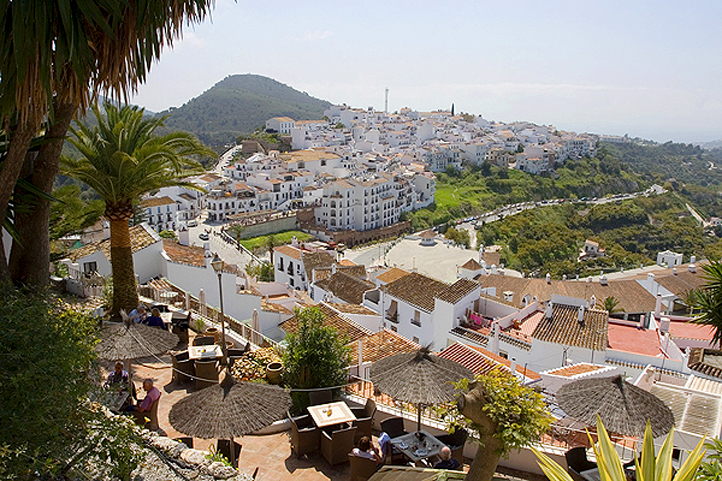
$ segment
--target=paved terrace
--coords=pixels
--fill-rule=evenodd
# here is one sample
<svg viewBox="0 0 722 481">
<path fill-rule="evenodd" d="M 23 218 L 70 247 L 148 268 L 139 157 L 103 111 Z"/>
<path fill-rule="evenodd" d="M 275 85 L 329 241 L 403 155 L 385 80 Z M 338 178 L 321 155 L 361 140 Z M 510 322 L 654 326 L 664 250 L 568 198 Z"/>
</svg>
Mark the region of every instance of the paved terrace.
<svg viewBox="0 0 722 481">
<path fill-rule="evenodd" d="M 239 467 L 239 472 L 251 475 L 258 466 L 257 480 L 267 481 L 305 480 L 312 481 L 332 480 L 347 481 L 350 477 L 349 463 L 331 468 L 319 452 L 301 459 L 291 452 L 289 431 L 275 434 L 259 436 L 245 436 L 235 440 L 242 444 Z M 192 383 L 180 384 L 172 380 L 171 358 L 169 354 L 157 357 L 149 357 L 135 360 L 132 365 L 134 380 L 138 386 L 144 378 L 152 378 L 157 388 L 161 390 L 162 395 L 159 404 L 158 414 L 160 430 L 171 439 L 185 436 L 173 428 L 168 421 L 168 414 L 173 404 L 194 391 Z M 544 477 L 537 475 L 500 468 L 495 478 L 499 481 L 542 481 Z M 194 437 L 194 448 L 203 451 L 207 451 L 211 445 L 215 446 L 216 440 L 205 440 Z M 111 368 L 112 363 L 103 363 L 107 371 Z M 141 399 L 145 394 L 140 388 L 138 394 Z M 468 470 L 468 464 L 472 461 L 468 458 L 464 469 Z"/>
</svg>

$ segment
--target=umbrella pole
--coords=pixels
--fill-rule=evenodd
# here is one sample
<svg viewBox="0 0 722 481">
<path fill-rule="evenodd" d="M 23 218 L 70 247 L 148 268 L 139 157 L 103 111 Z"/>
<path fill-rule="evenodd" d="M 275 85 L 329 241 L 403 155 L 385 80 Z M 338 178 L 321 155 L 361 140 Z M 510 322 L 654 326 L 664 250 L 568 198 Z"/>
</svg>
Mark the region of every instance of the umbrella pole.
<svg viewBox="0 0 722 481">
<path fill-rule="evenodd" d="M 234 440 L 233 436 L 231 436 L 230 441 L 230 458 L 231 466 L 235 468 L 238 466 L 235 462 L 235 457 Z"/>
<path fill-rule="evenodd" d="M 419 403 L 417 410 L 418 414 L 417 425 L 417 432 L 421 430 L 421 418 L 423 406 L 423 404 Z"/>
</svg>

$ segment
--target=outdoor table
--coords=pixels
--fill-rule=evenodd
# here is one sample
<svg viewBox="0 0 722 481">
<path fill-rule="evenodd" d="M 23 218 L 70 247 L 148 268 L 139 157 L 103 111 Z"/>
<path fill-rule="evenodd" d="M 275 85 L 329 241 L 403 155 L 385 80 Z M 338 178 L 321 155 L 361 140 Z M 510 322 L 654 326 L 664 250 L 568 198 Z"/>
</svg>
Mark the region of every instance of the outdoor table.
<svg viewBox="0 0 722 481">
<path fill-rule="evenodd" d="M 129 396 L 129 392 L 123 391 L 119 392 L 115 390 L 111 391 L 104 391 L 100 398 L 99 402 L 110 410 L 114 412 L 119 412 L 125 402 Z"/>
<path fill-rule="evenodd" d="M 581 471 L 580 474 L 583 478 L 589 481 L 601 481 L 601 476 L 598 468 L 592 468 L 594 469 L 584 470 L 586 471 Z"/>
<path fill-rule="evenodd" d="M 223 354 L 221 346 L 213 344 L 215 345 L 188 346 L 189 359 L 194 360 L 208 360 L 215 359 L 223 356 Z"/>
<path fill-rule="evenodd" d="M 412 461 L 417 462 L 438 455 L 445 444 L 424 430 L 406 434 L 391 439 L 390 443 Z"/>
<path fill-rule="evenodd" d="M 171 312 L 163 312 L 159 314 L 164 323 L 166 327 L 166 330 L 170 331 L 171 330 L 173 313 Z"/>
<path fill-rule="evenodd" d="M 307 409 L 310 415 L 317 427 L 321 428 L 333 425 L 347 423 L 355 421 L 357 419 L 349 407 L 343 402 L 334 402 L 330 403 L 310 406 Z"/>
</svg>

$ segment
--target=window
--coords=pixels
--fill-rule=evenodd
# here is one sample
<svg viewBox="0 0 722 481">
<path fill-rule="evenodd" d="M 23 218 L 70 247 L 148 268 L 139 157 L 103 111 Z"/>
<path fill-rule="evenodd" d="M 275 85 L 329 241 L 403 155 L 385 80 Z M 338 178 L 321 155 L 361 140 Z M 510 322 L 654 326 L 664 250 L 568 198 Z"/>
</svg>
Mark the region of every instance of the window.
<svg viewBox="0 0 722 481">
<path fill-rule="evenodd" d="M 414 313 L 414 317 L 411 321 L 411 323 L 415 325 L 420 327 L 421 326 L 420 317 L 420 312 L 417 310 L 415 310 Z"/>
<path fill-rule="evenodd" d="M 84 274 L 90 274 L 97 271 L 97 262 L 93 261 L 91 262 L 87 262 L 83 263 L 83 270 Z"/>
<path fill-rule="evenodd" d="M 397 332 L 397 328 L 394 324 L 392 327 L 391 325 L 391 331 L 393 332 Z"/>
<path fill-rule="evenodd" d="M 499 356 L 500 356 L 505 359 L 508 359 L 508 353 L 504 351 L 499 351 Z"/>
<path fill-rule="evenodd" d="M 415 336 L 414 336 L 412 340 L 414 343 L 419 344 L 419 338 Z"/>
</svg>

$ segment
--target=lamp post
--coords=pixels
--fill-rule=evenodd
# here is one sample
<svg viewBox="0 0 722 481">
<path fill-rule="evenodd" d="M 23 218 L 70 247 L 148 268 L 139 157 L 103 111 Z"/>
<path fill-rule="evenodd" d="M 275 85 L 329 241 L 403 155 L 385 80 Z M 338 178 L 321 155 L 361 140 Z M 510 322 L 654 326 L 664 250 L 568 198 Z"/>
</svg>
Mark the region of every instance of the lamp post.
<svg viewBox="0 0 722 481">
<path fill-rule="evenodd" d="M 227 347 L 225 337 L 225 322 L 222 287 L 222 275 L 224 263 L 216 253 L 211 261 L 211 265 L 216 273 L 218 278 L 220 302 L 221 322 L 221 336 L 223 359 L 223 364 L 227 364 Z"/>
</svg>

